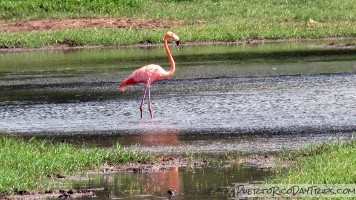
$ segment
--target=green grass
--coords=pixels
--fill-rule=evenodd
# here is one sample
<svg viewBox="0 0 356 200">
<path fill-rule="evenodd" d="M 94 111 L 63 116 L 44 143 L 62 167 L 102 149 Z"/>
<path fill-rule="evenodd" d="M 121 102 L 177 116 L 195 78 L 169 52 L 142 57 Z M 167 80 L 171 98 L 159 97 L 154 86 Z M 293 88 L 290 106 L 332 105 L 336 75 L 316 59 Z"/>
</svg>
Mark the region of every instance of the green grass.
<svg viewBox="0 0 356 200">
<path fill-rule="evenodd" d="M 356 140 L 352 140 L 347 142 L 327 142 L 317 145 L 312 145 L 299 151 L 281 155 L 281 156 L 293 161 L 288 170 L 276 170 L 276 176 L 272 179 L 267 181 L 270 183 L 295 184 L 356 184 L 356 173 L 355 169 L 356 163 Z"/>
<path fill-rule="evenodd" d="M 110 0 L 93 2 L 89 0 L 64 1 L 36 0 L 21 1 L 3 0 L 0 4 L 0 21 L 13 21 L 44 18 L 100 17 L 104 16 L 116 17 L 185 20 L 186 24 L 169 28 L 181 36 L 182 42 L 231 41 L 251 39 L 308 38 L 333 37 L 356 37 L 355 11 L 356 7 L 353 0 L 338 1 L 338 0 L 325 1 L 317 0 L 312 1 L 304 0 L 281 0 L 245 1 L 227 0 L 221 1 L 213 0 Z M 150 29 L 112 28 L 88 28 L 86 29 L 60 30 L 49 30 L 25 32 L 10 32 L 4 31 L 0 32 L 0 46 L 5 45 L 11 47 L 37 47 L 51 45 L 57 45 L 66 40 L 74 41 L 74 45 L 122 45 L 135 44 L 148 40 L 158 44 L 167 28 Z M 309 19 L 314 19 L 317 23 L 309 23 Z"/>
<path fill-rule="evenodd" d="M 1 44 L 13 47 L 37 47 L 53 45 L 59 45 L 66 41 L 73 41 L 73 46 L 94 45 L 127 45 L 139 43 L 141 41 L 149 40 L 157 44 L 162 38 L 164 34 L 151 30 L 136 30 L 109 28 L 83 28 L 85 29 L 63 30 L 47 30 L 39 31 L 17 32 L 0 32 L 0 44 Z"/>
<path fill-rule="evenodd" d="M 96 168 L 104 164 L 125 163 L 135 161 L 152 159 L 151 157 L 130 151 L 126 150 L 118 144 L 112 148 L 107 150 L 98 148 L 78 148 L 66 143 L 54 144 L 47 140 L 36 140 L 38 139 L 24 140 L 16 137 L 0 136 L 0 172 L 1 176 L 0 183 L 0 193 L 5 192 L 10 194 L 20 191 L 38 190 L 43 191 L 51 189 L 51 182 L 57 174 L 66 175 L 73 173 Z"/>
<path fill-rule="evenodd" d="M 87 17 L 95 16 L 118 15 L 139 9 L 142 5 L 143 0 L 106 0 L 102 1 L 82 0 L 44 0 L 46 1 L 38 0 L 15 1 L 11 0 L 2 0 L 0 3 L 0 19 L 8 21 L 11 20 L 22 20 L 42 18 L 53 18 L 76 17 L 88 16 Z"/>
</svg>

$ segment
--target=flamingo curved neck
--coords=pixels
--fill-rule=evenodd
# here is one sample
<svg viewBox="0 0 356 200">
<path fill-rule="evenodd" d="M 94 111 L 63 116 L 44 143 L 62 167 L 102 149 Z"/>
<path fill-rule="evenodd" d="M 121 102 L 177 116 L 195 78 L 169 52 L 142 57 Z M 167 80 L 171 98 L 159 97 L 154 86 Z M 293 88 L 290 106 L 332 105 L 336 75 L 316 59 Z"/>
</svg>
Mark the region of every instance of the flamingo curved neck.
<svg viewBox="0 0 356 200">
<path fill-rule="evenodd" d="M 168 45 L 168 38 L 165 38 L 164 41 L 164 47 L 170 64 L 170 70 L 168 72 L 167 76 L 172 76 L 174 74 L 175 70 L 175 63 L 170 51 Z"/>
</svg>

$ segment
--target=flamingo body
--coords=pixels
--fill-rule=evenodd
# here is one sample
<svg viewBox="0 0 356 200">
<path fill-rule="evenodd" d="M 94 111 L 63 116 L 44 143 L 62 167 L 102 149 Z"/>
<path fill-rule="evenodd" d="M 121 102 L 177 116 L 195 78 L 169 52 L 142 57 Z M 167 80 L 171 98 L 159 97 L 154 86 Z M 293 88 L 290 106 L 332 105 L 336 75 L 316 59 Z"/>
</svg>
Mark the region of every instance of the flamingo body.
<svg viewBox="0 0 356 200">
<path fill-rule="evenodd" d="M 166 78 L 170 76 L 170 73 L 164 70 L 161 66 L 153 64 L 151 64 L 142 67 L 136 70 L 120 84 L 119 88 L 122 90 L 128 85 L 141 83 L 146 84 L 150 84 L 156 80 L 158 79 L 162 79 Z"/>
<path fill-rule="evenodd" d="M 150 95 L 150 87 L 151 83 L 158 79 L 163 79 L 173 75 L 173 74 L 175 70 L 175 63 L 168 47 L 168 42 L 167 44 L 168 39 L 173 39 L 177 44 L 178 46 L 179 42 L 179 37 L 172 32 L 168 31 L 165 35 L 164 40 L 164 45 L 167 56 L 170 63 L 170 69 L 169 71 L 165 71 L 161 66 L 154 64 L 150 64 L 142 67 L 136 70 L 123 81 L 119 86 L 119 88 L 123 91 L 126 86 L 129 85 L 141 83 L 145 84 L 145 88 L 143 96 L 140 107 L 141 117 L 142 118 L 143 105 L 147 91 L 148 91 L 148 109 L 152 119 L 153 117 Z"/>
</svg>

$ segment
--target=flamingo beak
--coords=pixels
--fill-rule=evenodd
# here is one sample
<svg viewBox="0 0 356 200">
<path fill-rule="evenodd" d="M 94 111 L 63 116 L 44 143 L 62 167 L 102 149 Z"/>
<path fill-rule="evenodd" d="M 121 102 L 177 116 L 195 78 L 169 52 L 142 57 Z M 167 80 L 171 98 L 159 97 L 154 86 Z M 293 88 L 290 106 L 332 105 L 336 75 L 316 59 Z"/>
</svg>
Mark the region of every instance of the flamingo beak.
<svg viewBox="0 0 356 200">
<path fill-rule="evenodd" d="M 176 45 L 179 46 L 180 41 L 178 39 L 176 42 L 175 40 Z"/>
</svg>

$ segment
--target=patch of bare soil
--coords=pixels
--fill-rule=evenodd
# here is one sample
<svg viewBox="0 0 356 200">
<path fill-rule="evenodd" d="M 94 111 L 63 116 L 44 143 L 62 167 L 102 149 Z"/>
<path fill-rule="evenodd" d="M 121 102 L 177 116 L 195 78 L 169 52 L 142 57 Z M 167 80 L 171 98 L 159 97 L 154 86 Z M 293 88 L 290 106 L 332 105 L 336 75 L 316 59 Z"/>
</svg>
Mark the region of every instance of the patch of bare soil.
<svg viewBox="0 0 356 200">
<path fill-rule="evenodd" d="M 105 165 L 95 170 L 88 172 L 91 173 L 131 173 L 145 173 L 160 172 L 165 171 L 173 167 L 186 167 L 191 168 L 198 167 L 212 167 L 216 168 L 223 167 L 228 167 L 232 163 L 237 163 L 257 168 L 255 170 L 269 171 L 276 167 L 284 168 L 289 166 L 290 162 L 291 161 L 282 159 L 277 156 L 273 155 L 246 155 L 230 160 L 227 162 L 222 164 L 213 160 L 203 160 L 198 158 L 194 159 L 183 158 L 179 157 L 177 158 L 171 157 L 163 158 L 162 160 L 153 162 L 140 162 L 132 163 L 124 165 L 123 164 L 117 165 Z"/>
<path fill-rule="evenodd" d="M 236 161 L 241 164 L 248 166 L 251 166 L 256 167 L 257 170 L 264 171 L 271 171 L 274 167 L 284 168 L 288 167 L 290 163 L 290 161 L 282 159 L 280 157 L 273 155 L 250 155 L 248 156 L 244 156 L 237 159 Z"/>
<path fill-rule="evenodd" d="M 105 27 L 128 28 L 153 28 L 151 29 L 160 28 L 168 28 L 177 25 L 181 25 L 186 23 L 182 20 L 173 20 L 151 19 L 137 19 L 115 18 L 106 18 L 86 18 L 64 19 L 43 19 L 26 21 L 12 22 L 4 23 L 0 23 L 0 30 L 5 31 L 23 31 L 44 30 L 67 29 L 81 28 L 92 27 Z"/>
<path fill-rule="evenodd" d="M 156 172 L 165 171 L 173 167 L 195 167 L 212 166 L 210 162 L 207 160 L 201 160 L 197 159 L 189 160 L 185 158 L 180 158 L 168 157 L 166 158 L 161 159 L 163 160 L 152 162 L 140 162 L 132 163 L 124 165 L 123 164 L 115 165 L 105 165 L 95 170 L 90 172 L 91 173 L 116 173 L 120 172 L 124 173 L 128 172 L 137 173 L 149 173 Z"/>
</svg>

